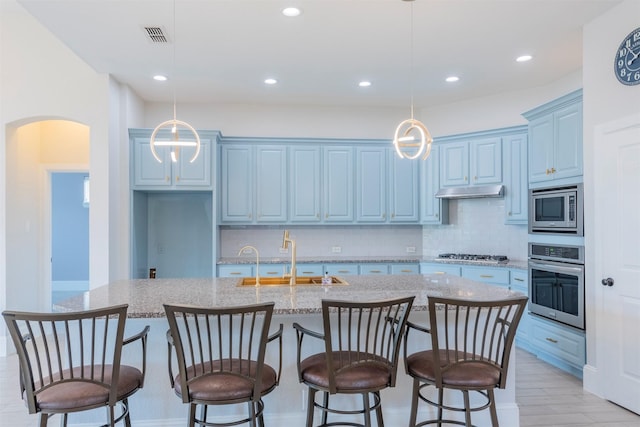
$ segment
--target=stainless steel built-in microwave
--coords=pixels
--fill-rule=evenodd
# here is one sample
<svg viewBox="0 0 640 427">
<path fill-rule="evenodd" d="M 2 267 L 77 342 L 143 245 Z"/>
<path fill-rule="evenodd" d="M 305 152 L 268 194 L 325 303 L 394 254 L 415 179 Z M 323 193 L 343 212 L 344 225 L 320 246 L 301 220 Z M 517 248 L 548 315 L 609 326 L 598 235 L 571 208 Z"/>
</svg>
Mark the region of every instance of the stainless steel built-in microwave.
<svg viewBox="0 0 640 427">
<path fill-rule="evenodd" d="M 529 233 L 547 233 L 569 235 L 583 236 L 583 188 L 582 184 L 568 186 L 536 189 L 529 190 Z"/>
</svg>

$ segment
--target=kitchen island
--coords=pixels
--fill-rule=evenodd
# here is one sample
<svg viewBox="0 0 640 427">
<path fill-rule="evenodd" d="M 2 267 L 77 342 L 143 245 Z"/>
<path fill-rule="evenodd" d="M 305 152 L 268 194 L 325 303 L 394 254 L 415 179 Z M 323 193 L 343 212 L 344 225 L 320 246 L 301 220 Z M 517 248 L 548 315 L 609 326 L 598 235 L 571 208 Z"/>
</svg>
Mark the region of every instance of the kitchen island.
<svg viewBox="0 0 640 427">
<path fill-rule="evenodd" d="M 507 289 L 475 282 L 460 277 L 447 275 L 378 275 L 374 276 L 345 276 L 346 285 L 272 286 L 239 286 L 237 278 L 168 279 L 147 279 L 118 281 L 92 290 L 80 296 L 63 301 L 54 308 L 60 311 L 90 309 L 124 303 L 129 304 L 127 327 L 127 334 L 134 333 L 145 325 L 150 325 L 147 377 L 144 389 L 130 399 L 132 419 L 135 426 L 158 426 L 165 427 L 182 426 L 186 422 L 187 405 L 183 405 L 170 388 L 167 371 L 165 332 L 169 328 L 164 315 L 163 303 L 221 307 L 273 301 L 275 305 L 272 332 L 280 323 L 284 324 L 282 376 L 280 386 L 265 398 L 265 422 L 272 426 L 280 425 L 303 426 L 305 417 L 306 387 L 298 383 L 296 367 L 296 341 L 292 323 L 297 322 L 311 329 L 322 331 L 321 312 L 321 300 L 325 298 L 358 301 L 367 301 L 409 296 L 416 296 L 410 320 L 422 324 L 427 324 L 427 297 L 431 295 L 482 300 L 506 298 L 521 294 Z M 397 387 L 381 392 L 386 425 L 401 426 L 408 423 L 411 381 L 400 362 Z M 519 415 L 515 397 L 515 365 L 511 363 L 507 389 L 496 392 L 497 407 L 501 425 L 519 426 Z M 70 424 L 86 423 L 103 418 L 103 410 L 70 418 Z M 220 420 L 246 408 L 215 408 L 210 414 L 219 414 Z M 429 347 L 426 339 L 420 343 L 416 333 L 411 340 L 410 352 Z M 475 423 L 479 425 L 488 425 L 488 414 L 478 413 Z M 275 346 L 268 349 L 268 363 L 277 363 Z M 311 346 L 308 351 L 323 351 L 319 340 Z M 135 360 L 135 354 L 123 354 L 123 360 Z"/>
</svg>

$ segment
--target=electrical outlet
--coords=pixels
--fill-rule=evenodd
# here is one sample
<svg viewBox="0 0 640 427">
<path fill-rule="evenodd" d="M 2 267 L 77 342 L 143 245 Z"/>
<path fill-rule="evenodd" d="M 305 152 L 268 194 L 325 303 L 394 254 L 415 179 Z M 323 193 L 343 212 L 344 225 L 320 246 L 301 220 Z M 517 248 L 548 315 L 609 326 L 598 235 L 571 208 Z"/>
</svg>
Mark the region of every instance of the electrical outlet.
<svg viewBox="0 0 640 427">
<path fill-rule="evenodd" d="M 334 246 L 331 249 L 333 254 L 334 253 L 341 253 L 342 251 L 342 250 L 341 246 Z"/>
<path fill-rule="evenodd" d="M 279 249 L 279 253 L 282 254 L 287 254 L 289 253 L 289 249 L 288 248 L 284 248 L 280 247 Z"/>
<path fill-rule="evenodd" d="M 406 249 L 406 253 L 415 253 L 416 251 L 416 247 L 414 246 L 407 246 Z"/>
</svg>

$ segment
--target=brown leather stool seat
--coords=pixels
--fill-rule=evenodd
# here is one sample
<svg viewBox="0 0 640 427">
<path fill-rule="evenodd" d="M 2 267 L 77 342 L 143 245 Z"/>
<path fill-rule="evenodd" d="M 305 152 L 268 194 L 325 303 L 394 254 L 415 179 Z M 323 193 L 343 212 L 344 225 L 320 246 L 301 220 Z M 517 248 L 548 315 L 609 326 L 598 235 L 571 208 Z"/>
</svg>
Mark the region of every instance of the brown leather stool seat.
<svg viewBox="0 0 640 427">
<path fill-rule="evenodd" d="M 381 402 L 380 391 L 386 388 L 395 386 L 398 356 L 403 335 L 414 297 L 370 302 L 359 302 L 328 300 L 322 300 L 322 309 L 324 329 L 323 333 L 314 332 L 294 322 L 298 341 L 297 362 L 299 381 L 308 387 L 307 416 L 306 427 L 312 427 L 316 408 L 321 411 L 321 422 L 318 427 L 343 425 L 367 427 L 371 427 L 371 412 L 375 412 L 378 427 L 384 426 Z M 336 394 L 360 394 L 362 399 L 362 407 L 350 410 L 329 405 L 329 396 Z M 325 352 L 311 354 L 303 358 L 303 341 L 306 336 L 324 341 Z M 352 422 L 345 419 L 328 422 L 328 413 L 344 416 L 363 415 L 363 423 Z M 316 402 L 315 396 L 318 391 L 322 392 L 323 398 L 321 403 Z"/>
</svg>

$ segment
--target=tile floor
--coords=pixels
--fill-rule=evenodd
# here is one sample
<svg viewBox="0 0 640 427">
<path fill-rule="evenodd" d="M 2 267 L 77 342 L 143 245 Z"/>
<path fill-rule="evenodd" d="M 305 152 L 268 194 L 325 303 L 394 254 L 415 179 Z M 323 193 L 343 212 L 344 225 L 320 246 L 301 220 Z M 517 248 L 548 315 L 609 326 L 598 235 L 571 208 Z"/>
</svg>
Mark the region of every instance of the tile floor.
<svg viewBox="0 0 640 427">
<path fill-rule="evenodd" d="M 545 426 L 543 427 L 640 427 L 640 416 L 583 391 L 581 381 L 539 360 L 532 355 L 522 350 L 517 350 L 517 384 L 516 393 L 521 415 L 520 427 Z M 35 427 L 37 423 L 37 416 L 28 414 L 19 397 L 17 361 L 15 356 L 0 357 L 0 427 Z M 50 426 L 58 425 L 59 420 L 55 417 L 48 422 Z"/>
</svg>

